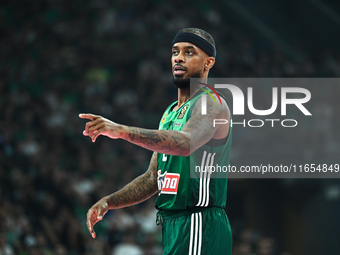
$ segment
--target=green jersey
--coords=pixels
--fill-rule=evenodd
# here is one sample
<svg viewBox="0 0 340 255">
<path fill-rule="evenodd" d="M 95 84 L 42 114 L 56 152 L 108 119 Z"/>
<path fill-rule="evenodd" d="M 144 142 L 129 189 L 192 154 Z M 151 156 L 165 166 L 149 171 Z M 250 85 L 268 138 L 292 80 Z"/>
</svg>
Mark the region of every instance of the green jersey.
<svg viewBox="0 0 340 255">
<path fill-rule="evenodd" d="M 227 138 L 219 140 L 212 139 L 189 156 L 175 156 L 158 153 L 157 158 L 158 180 L 158 197 L 155 204 L 156 208 L 160 210 L 184 210 L 208 207 L 225 207 L 227 196 L 227 172 L 218 175 L 219 178 L 212 178 L 211 172 L 207 171 L 210 167 L 215 167 L 220 166 L 220 169 L 224 166 L 228 167 L 230 157 L 232 129 L 231 127 Z M 159 125 L 159 130 L 176 130 L 180 131 L 190 118 L 192 109 L 197 101 L 204 92 L 198 94 L 184 104 L 177 110 L 173 112 L 173 108 L 177 103 L 176 101 L 168 107 L 164 113 Z"/>
</svg>

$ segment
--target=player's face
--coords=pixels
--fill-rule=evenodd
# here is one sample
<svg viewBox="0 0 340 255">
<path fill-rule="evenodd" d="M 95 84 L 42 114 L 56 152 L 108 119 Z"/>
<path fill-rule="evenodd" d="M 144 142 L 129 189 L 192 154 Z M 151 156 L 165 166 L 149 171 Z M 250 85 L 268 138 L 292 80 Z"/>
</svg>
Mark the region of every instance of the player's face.
<svg viewBox="0 0 340 255">
<path fill-rule="evenodd" d="M 178 42 L 173 45 L 172 50 L 172 56 L 171 60 L 172 64 L 172 72 L 175 80 L 177 79 L 201 78 L 204 70 L 204 66 L 208 57 L 209 57 L 204 51 L 195 45 L 191 43 L 185 42 Z"/>
</svg>

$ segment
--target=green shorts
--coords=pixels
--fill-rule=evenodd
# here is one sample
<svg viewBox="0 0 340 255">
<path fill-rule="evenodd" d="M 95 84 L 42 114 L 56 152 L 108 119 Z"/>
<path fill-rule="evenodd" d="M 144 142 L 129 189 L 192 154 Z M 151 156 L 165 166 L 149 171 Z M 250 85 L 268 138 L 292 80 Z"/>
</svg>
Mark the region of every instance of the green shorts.
<svg viewBox="0 0 340 255">
<path fill-rule="evenodd" d="M 232 255 L 232 236 L 229 221 L 225 212 L 222 208 L 213 207 L 211 208 L 204 208 L 178 212 L 174 213 L 169 211 L 163 211 L 160 213 L 162 216 L 162 229 L 163 255 L 215 255 Z"/>
</svg>

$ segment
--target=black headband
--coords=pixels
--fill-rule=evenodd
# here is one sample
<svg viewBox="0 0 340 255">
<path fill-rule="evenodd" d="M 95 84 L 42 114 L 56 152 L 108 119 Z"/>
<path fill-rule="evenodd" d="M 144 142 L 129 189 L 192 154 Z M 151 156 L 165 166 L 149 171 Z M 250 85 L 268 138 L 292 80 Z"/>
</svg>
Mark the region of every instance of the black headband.
<svg viewBox="0 0 340 255">
<path fill-rule="evenodd" d="M 194 44 L 200 48 L 204 51 L 210 56 L 216 58 L 216 48 L 209 42 L 203 38 L 195 34 L 187 32 L 178 32 L 172 42 L 172 46 L 173 45 L 178 42 L 188 42 Z"/>
</svg>

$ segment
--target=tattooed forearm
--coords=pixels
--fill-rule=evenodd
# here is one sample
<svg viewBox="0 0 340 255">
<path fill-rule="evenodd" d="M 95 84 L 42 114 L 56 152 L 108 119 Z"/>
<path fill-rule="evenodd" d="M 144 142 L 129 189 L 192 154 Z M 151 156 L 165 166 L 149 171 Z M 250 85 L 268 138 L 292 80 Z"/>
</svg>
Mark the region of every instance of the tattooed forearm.
<svg viewBox="0 0 340 255">
<path fill-rule="evenodd" d="M 109 209 L 116 209 L 133 205 L 137 204 L 146 200 L 152 196 L 156 193 L 158 189 L 157 184 L 157 157 L 155 152 L 150 162 L 150 166 L 147 172 L 140 176 L 135 179 L 120 190 L 108 196 L 107 198 Z"/>
<path fill-rule="evenodd" d="M 190 150 L 190 139 L 189 134 L 180 131 L 166 130 L 149 130 L 140 128 L 132 127 L 128 127 L 128 132 L 122 138 L 130 142 L 147 149 L 160 153 L 172 155 L 188 155 Z"/>
<path fill-rule="evenodd" d="M 157 184 L 156 180 L 151 180 L 147 174 L 143 174 L 131 182 L 122 189 L 110 195 L 108 201 L 109 209 L 115 209 L 129 206 L 137 204 L 146 200 L 156 193 L 157 189 Z"/>
<path fill-rule="evenodd" d="M 218 129 L 222 129 L 221 126 L 214 126 L 214 119 L 226 119 L 229 121 L 227 104 L 223 99 L 223 105 L 218 105 L 216 106 L 212 100 L 208 100 L 207 105 L 207 115 L 201 115 L 200 99 L 194 107 L 190 118 L 184 126 L 182 131 L 170 130 L 153 130 L 124 126 L 120 138 L 142 147 L 159 153 L 171 155 L 186 156 L 190 155 L 194 151 L 209 141 L 214 135 L 218 139 L 226 136 L 225 131 L 217 132 Z"/>
</svg>

